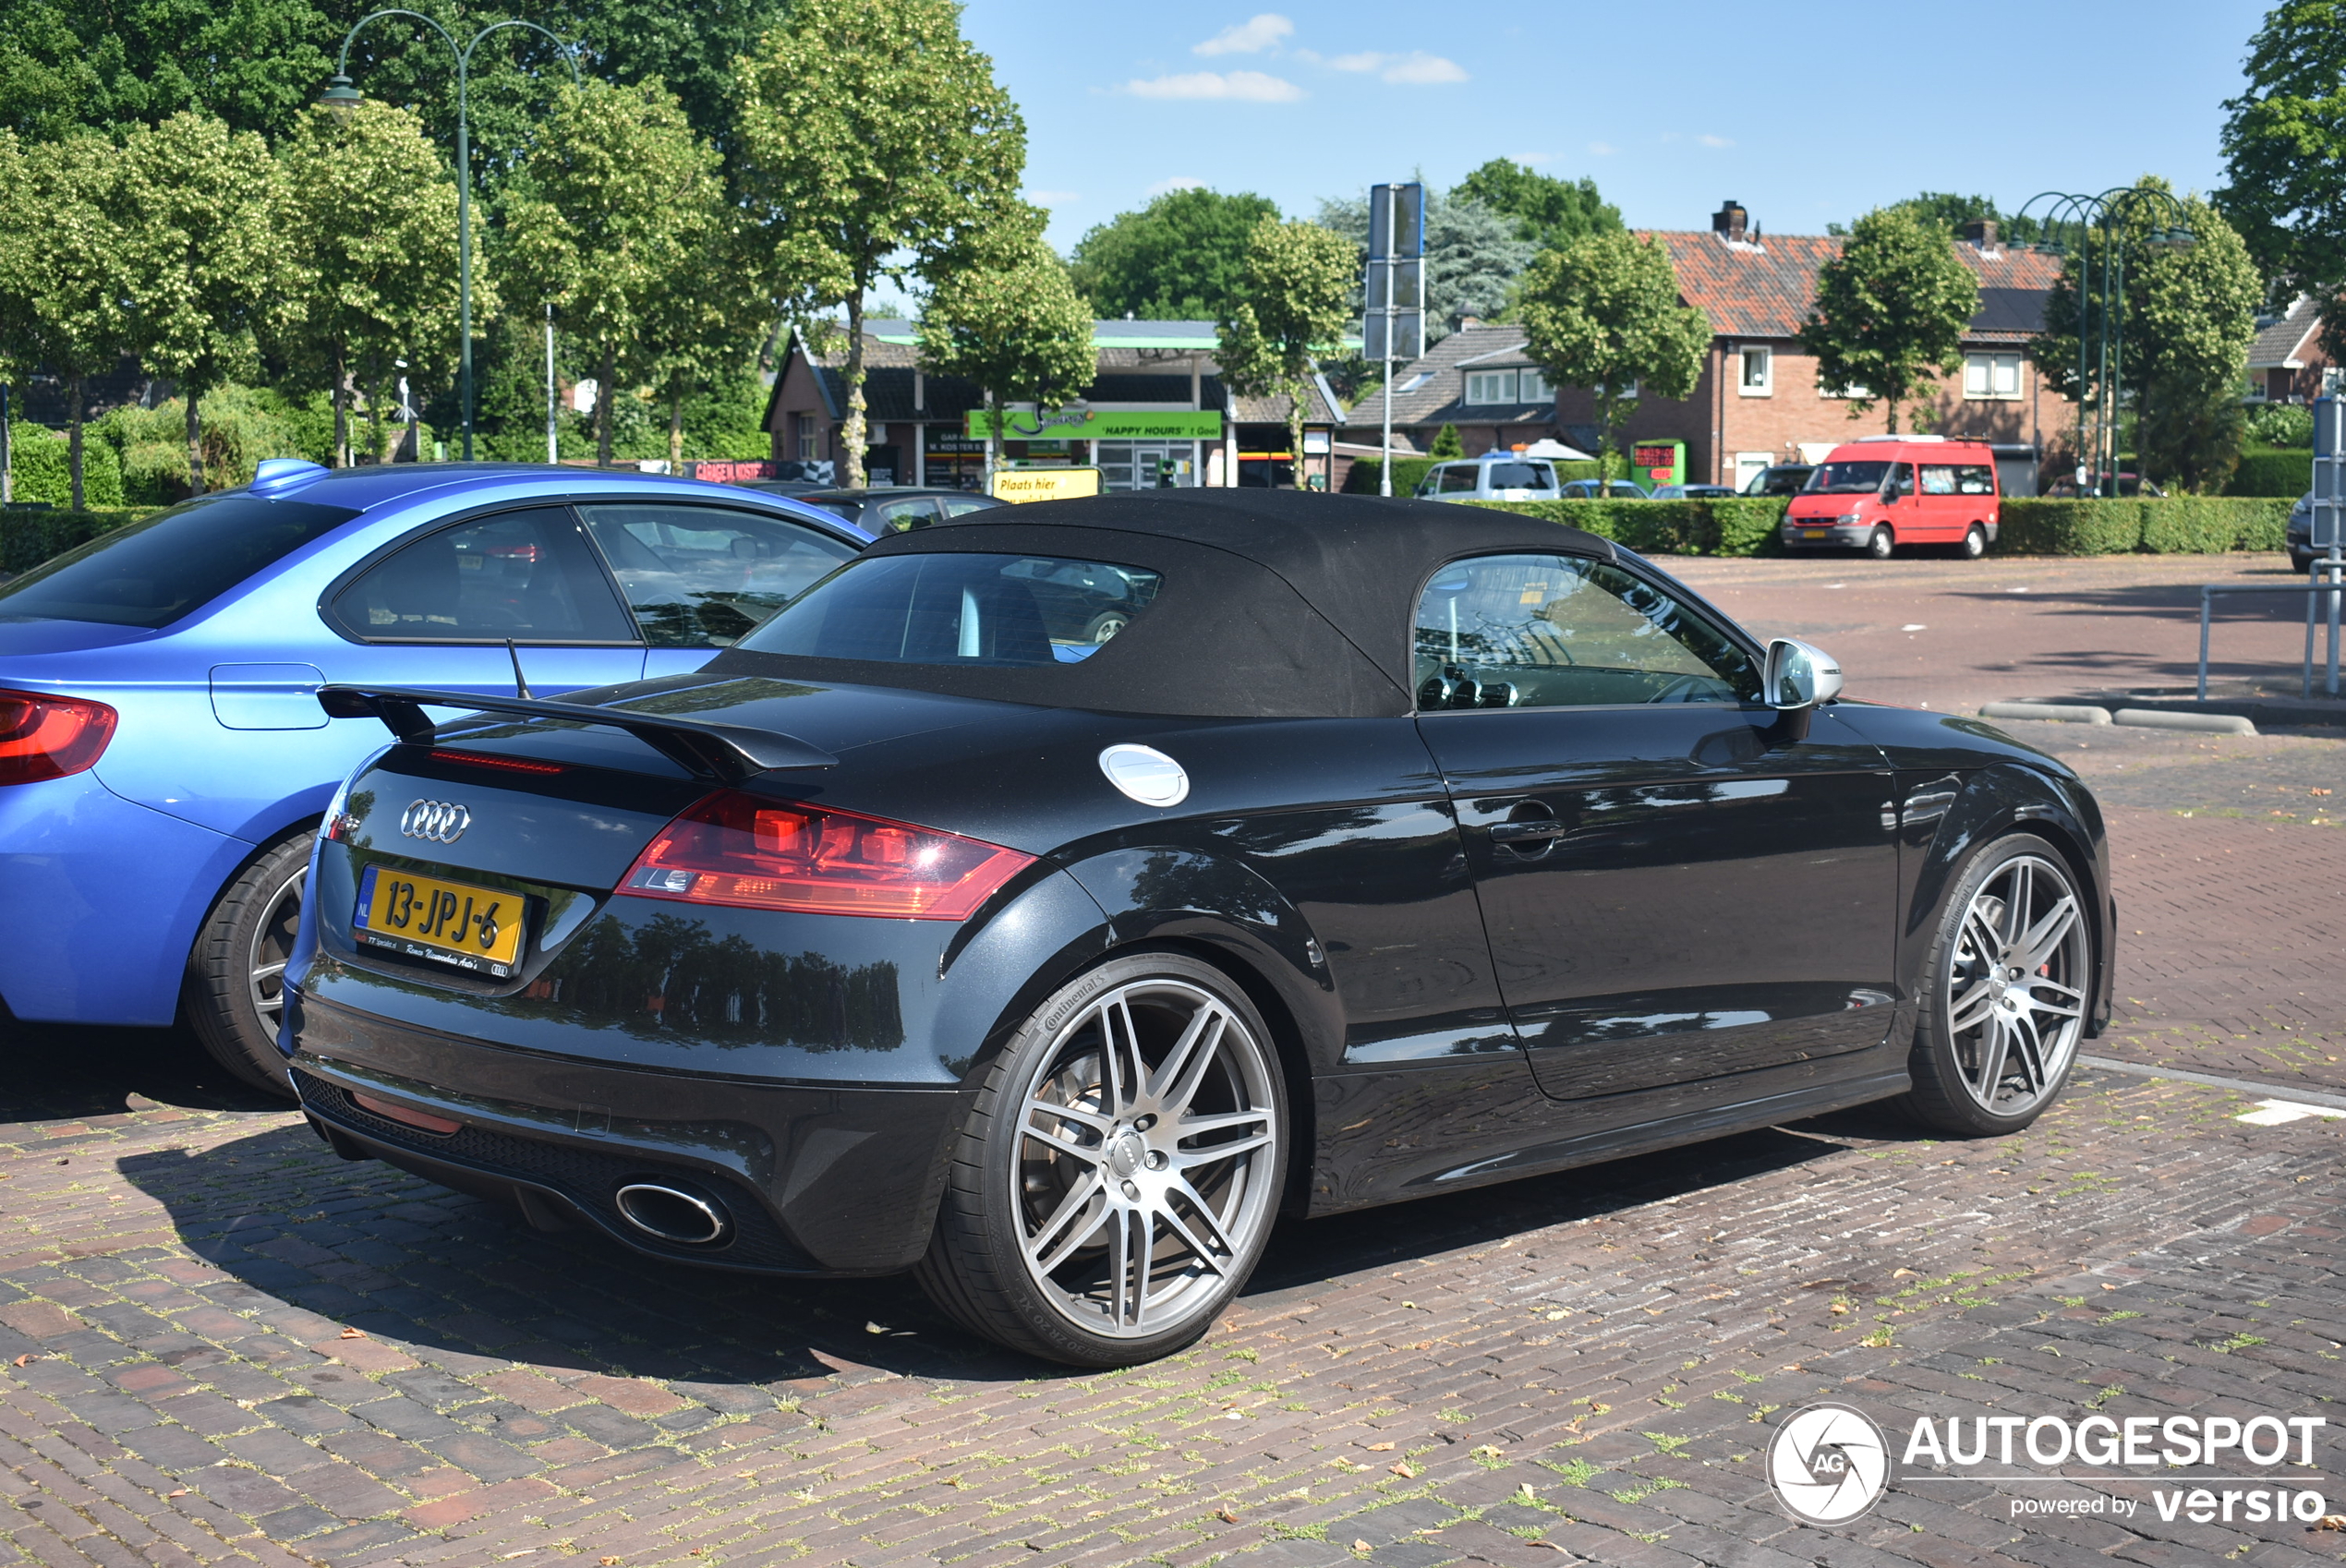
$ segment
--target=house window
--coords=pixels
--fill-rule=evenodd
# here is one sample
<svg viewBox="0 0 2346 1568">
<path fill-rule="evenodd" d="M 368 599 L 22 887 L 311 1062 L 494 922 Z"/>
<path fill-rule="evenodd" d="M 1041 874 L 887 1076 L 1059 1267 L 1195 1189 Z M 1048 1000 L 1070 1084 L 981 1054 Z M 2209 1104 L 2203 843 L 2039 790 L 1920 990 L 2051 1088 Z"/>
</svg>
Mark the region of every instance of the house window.
<svg viewBox="0 0 2346 1568">
<path fill-rule="evenodd" d="M 1465 402 L 1469 405 L 1511 404 L 1517 401 L 1518 372 L 1513 370 L 1471 372 L 1468 373 Z"/>
<path fill-rule="evenodd" d="M 812 414 L 801 413 L 794 416 L 794 451 L 792 455 L 801 460 L 816 460 L 818 455 L 815 449 L 816 440 L 815 417 Z"/>
<path fill-rule="evenodd" d="M 1964 395 L 1966 400 L 2017 400 L 2021 394 L 2021 356 L 2016 353 L 1975 353 L 1965 356 Z"/>
<path fill-rule="evenodd" d="M 1617 394 L 1618 398 L 1623 401 L 1637 401 L 1640 395 L 1640 382 L 1633 379 L 1626 384 Z M 1602 394 L 1606 389 L 1603 382 L 1598 382 L 1594 390 L 1598 394 Z"/>
<path fill-rule="evenodd" d="M 1870 390 L 1862 384 L 1853 382 L 1838 388 L 1829 386 L 1820 381 L 1818 388 L 1818 396 L 1827 399 L 1868 399 L 1871 397 Z"/>
<path fill-rule="evenodd" d="M 1738 392 L 1743 396 L 1761 397 L 1772 395 L 1772 350 L 1765 345 L 1745 345 L 1740 349 Z"/>
<path fill-rule="evenodd" d="M 1551 402 L 1555 397 L 1554 390 L 1539 370 L 1525 368 L 1519 372 L 1519 398 L 1524 403 Z"/>
</svg>

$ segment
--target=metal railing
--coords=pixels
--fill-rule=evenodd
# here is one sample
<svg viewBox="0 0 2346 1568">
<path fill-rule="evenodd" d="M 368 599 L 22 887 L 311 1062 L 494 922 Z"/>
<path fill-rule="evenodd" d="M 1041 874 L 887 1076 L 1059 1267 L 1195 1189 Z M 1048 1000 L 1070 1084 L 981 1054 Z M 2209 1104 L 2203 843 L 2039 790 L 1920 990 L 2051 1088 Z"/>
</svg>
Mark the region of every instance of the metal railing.
<svg viewBox="0 0 2346 1568">
<path fill-rule="evenodd" d="M 2314 561 L 2308 584 L 2267 585 L 2208 584 L 2201 585 L 2200 637 L 2196 685 L 2197 701 L 2207 702 L 2213 601 L 2218 595 L 2272 593 L 2296 593 L 2306 595 L 2305 633 L 2302 695 L 2312 697 L 2317 598 L 2328 600 L 2326 694 L 2333 698 L 2340 694 L 2341 600 L 2346 600 L 2346 560 L 2328 559 Z"/>
</svg>

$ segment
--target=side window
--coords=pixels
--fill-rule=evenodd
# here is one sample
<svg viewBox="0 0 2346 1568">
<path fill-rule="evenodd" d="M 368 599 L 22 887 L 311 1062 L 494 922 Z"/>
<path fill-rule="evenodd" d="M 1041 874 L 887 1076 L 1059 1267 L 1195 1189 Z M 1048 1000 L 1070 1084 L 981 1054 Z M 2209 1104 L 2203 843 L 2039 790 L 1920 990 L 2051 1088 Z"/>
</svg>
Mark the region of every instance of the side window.
<svg viewBox="0 0 2346 1568">
<path fill-rule="evenodd" d="M 1443 493 L 1465 493 L 1476 490 L 1478 483 L 1478 467 L 1472 464 L 1445 465 L 1440 472 L 1439 490 Z"/>
<path fill-rule="evenodd" d="M 926 527 L 937 520 L 937 502 L 930 497 L 913 497 L 884 501 L 867 511 L 864 525 L 874 533 L 894 533 Z"/>
<path fill-rule="evenodd" d="M 948 517 L 957 517 L 974 511 L 986 510 L 997 504 L 989 499 L 973 496 L 963 498 L 945 498 L 941 503 Z"/>
<path fill-rule="evenodd" d="M 1957 471 L 1953 465 L 1940 464 L 1924 464 L 1920 470 L 1922 493 L 1927 496 L 1952 496 L 1957 494 Z"/>
<path fill-rule="evenodd" d="M 1892 464 L 1890 478 L 1890 493 L 1898 498 L 1911 497 L 1916 492 L 1915 465 L 1905 463 Z"/>
<path fill-rule="evenodd" d="M 1761 682 L 1756 663 L 1732 637 L 1665 592 L 1614 565 L 1574 558 L 1506 554 L 1456 562 L 1438 571 L 1422 595 L 1413 633 L 1418 701 L 1421 711 L 1477 707 L 1590 706 L 1657 703 L 1739 703 L 1758 701 Z"/>
<path fill-rule="evenodd" d="M 1983 465 L 1963 465 L 1955 469 L 1957 493 L 1965 495 L 1988 495 L 1995 493 L 1995 476 L 1993 467 Z"/>
<path fill-rule="evenodd" d="M 788 600 L 856 551 L 853 546 L 792 520 L 715 507 L 586 501 L 578 509 L 618 578 L 647 643 L 664 647 L 723 647 L 736 641 Z"/>
<path fill-rule="evenodd" d="M 557 506 L 506 513 L 421 536 L 374 565 L 333 599 L 332 615 L 348 633 L 367 641 L 631 644 L 640 640 L 569 510 Z"/>
</svg>

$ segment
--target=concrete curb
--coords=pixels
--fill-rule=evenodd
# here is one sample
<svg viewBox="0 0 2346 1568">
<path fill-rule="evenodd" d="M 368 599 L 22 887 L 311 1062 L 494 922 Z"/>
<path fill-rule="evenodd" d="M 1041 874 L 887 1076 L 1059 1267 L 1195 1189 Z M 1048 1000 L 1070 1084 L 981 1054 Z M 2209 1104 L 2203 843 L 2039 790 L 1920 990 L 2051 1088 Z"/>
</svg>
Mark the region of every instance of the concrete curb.
<svg viewBox="0 0 2346 1568">
<path fill-rule="evenodd" d="M 2118 709 L 2113 718 L 2117 724 L 2158 729 L 2245 736 L 2254 736 L 2258 733 L 2254 722 L 2246 717 L 2214 713 L 2185 713 L 2128 707 Z"/>
<path fill-rule="evenodd" d="M 2113 722 L 2110 712 L 2099 706 L 2018 702 L 1997 702 L 1985 705 L 1979 711 L 1982 717 L 1992 718 L 2021 719 L 2076 723 L 2106 727 Z"/>
</svg>

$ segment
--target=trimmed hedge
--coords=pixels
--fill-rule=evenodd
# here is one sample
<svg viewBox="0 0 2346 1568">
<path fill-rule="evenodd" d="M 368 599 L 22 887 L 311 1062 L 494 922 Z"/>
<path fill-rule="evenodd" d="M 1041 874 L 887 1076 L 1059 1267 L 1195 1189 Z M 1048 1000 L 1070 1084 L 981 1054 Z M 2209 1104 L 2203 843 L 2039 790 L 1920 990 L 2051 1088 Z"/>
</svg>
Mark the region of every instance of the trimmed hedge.
<svg viewBox="0 0 2346 1568">
<path fill-rule="evenodd" d="M 18 420 L 11 425 L 9 460 L 14 499 L 19 502 L 46 502 L 63 508 L 71 502 L 71 481 L 68 436 Z M 117 452 L 92 429 L 85 428 L 83 459 L 84 500 L 93 509 L 120 507 L 124 500 L 122 473 Z"/>
<path fill-rule="evenodd" d="M 153 513 L 154 508 L 129 508 L 83 512 L 46 511 L 9 508 L 0 510 L 0 573 L 20 573 L 71 548 Z"/>
<path fill-rule="evenodd" d="M 1480 501 L 1469 503 L 1534 516 L 1610 538 L 1641 553 L 1736 556 L 1773 553 L 1779 547 L 1778 526 L 1787 504 L 1785 498 L 1735 498 L 1642 501 L 1624 499 L 1541 501 Z"/>
<path fill-rule="evenodd" d="M 2225 494 L 2235 497 L 2286 498 L 2292 500 L 2307 492 L 2311 485 L 2311 451 L 2306 447 L 2290 448 L 2252 447 L 2246 449 L 2225 488 Z"/>
<path fill-rule="evenodd" d="M 2066 500 L 2007 498 L 2002 501 L 1999 552 L 2078 556 L 2144 551 L 2153 553 L 2219 553 L 2233 549 L 2273 550 L 2282 549 L 2291 501 L 2286 499 L 2229 496 L 2180 496 L 2159 499 L 2124 498 Z"/>
</svg>

